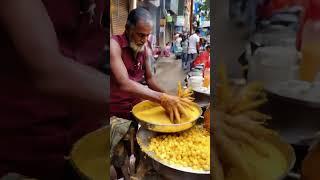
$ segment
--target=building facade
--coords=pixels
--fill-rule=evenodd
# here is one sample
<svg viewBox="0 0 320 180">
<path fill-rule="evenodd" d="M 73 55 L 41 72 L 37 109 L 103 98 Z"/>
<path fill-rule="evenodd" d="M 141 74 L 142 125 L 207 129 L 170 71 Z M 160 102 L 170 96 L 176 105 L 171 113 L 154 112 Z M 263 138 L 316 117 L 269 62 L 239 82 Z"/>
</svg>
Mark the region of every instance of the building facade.
<svg viewBox="0 0 320 180">
<path fill-rule="evenodd" d="M 175 33 L 185 31 L 190 32 L 190 22 L 191 6 L 192 0 L 111 0 L 111 9 L 110 13 L 111 19 L 110 27 L 111 31 L 110 32 L 112 35 L 117 34 L 122 34 L 124 31 L 127 17 L 130 10 L 140 6 L 144 7 L 149 10 L 152 15 L 154 24 L 153 35 L 155 37 L 157 46 L 165 47 L 166 43 L 172 41 Z"/>
</svg>

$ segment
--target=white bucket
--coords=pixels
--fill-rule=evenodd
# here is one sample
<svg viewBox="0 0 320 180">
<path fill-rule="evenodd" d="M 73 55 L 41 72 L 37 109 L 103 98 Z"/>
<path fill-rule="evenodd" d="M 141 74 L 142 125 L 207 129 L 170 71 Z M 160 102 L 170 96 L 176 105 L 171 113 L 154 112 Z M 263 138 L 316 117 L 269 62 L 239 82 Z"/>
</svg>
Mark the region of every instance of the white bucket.
<svg viewBox="0 0 320 180">
<path fill-rule="evenodd" d="M 272 47 L 266 47 L 260 48 L 256 51 L 255 55 L 248 58 L 249 62 L 249 68 L 248 81 L 262 81 L 265 85 L 276 82 L 280 82 L 284 81 L 293 80 L 298 78 L 299 69 L 298 62 L 298 55 L 296 50 L 291 47 Z"/>
<path fill-rule="evenodd" d="M 188 81 L 189 86 L 193 88 L 198 88 L 203 87 L 203 82 L 204 78 L 201 76 L 193 76 L 189 78 Z"/>
</svg>

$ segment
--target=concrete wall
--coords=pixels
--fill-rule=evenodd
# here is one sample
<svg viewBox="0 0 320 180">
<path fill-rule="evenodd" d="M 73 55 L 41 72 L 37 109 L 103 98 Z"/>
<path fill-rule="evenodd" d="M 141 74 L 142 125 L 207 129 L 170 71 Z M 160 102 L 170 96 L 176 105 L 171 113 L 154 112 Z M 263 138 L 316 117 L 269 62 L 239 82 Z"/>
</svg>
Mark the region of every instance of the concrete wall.
<svg viewBox="0 0 320 180">
<path fill-rule="evenodd" d="M 180 16 L 184 15 L 184 10 L 185 0 L 179 0 L 178 13 L 179 17 Z"/>
<path fill-rule="evenodd" d="M 226 64 L 228 68 L 228 72 L 229 76 L 233 78 L 237 78 L 241 77 L 241 67 L 238 61 L 239 56 L 241 55 L 245 48 L 246 43 L 248 43 L 248 38 L 247 40 L 246 34 L 248 33 L 248 29 L 244 27 L 240 28 L 230 21 L 229 16 L 229 0 L 219 0 L 213 2 L 214 12 L 212 12 L 215 16 L 213 21 L 212 21 L 211 25 L 213 25 L 213 30 L 214 36 L 211 38 L 213 43 L 214 60 L 214 64 L 222 62 Z"/>
</svg>

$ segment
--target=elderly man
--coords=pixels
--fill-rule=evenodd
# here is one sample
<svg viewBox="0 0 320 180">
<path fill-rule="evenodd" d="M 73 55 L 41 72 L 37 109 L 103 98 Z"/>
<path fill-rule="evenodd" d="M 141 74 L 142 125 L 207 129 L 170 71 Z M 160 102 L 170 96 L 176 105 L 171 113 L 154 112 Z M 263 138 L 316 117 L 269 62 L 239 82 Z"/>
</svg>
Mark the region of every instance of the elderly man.
<svg viewBox="0 0 320 180">
<path fill-rule="evenodd" d="M 170 116 L 171 120 L 175 119 L 180 120 L 180 114 L 184 112 L 182 106 L 184 102 L 179 97 L 168 95 L 156 82 L 151 71 L 150 59 L 152 56 L 150 49 L 150 44 L 147 40 L 153 29 L 153 24 L 151 15 L 145 8 L 138 8 L 131 11 L 128 16 L 124 34 L 112 36 L 110 43 L 110 64 L 112 73 L 110 79 L 111 92 L 110 93 L 110 115 L 123 118 L 132 119 L 130 111 L 131 111 L 132 107 L 143 99 L 151 100 L 151 101 L 156 102 L 162 105 Z M 148 87 L 141 84 L 145 80 Z"/>
</svg>

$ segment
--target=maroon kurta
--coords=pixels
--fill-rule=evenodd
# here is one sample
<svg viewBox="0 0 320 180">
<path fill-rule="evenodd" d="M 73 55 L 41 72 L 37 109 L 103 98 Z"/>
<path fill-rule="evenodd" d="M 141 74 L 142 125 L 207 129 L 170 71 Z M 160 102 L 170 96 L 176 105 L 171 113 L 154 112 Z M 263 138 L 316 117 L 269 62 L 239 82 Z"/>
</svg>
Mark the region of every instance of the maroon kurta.
<svg viewBox="0 0 320 180">
<path fill-rule="evenodd" d="M 128 72 L 129 78 L 134 81 L 141 83 L 144 79 L 145 71 L 145 64 L 147 56 L 146 55 L 146 49 L 142 52 L 138 53 L 136 58 L 134 58 L 133 51 L 130 47 L 128 40 L 125 34 L 118 35 L 111 37 L 117 42 L 118 42 L 121 48 L 121 57 L 123 61 Z M 110 90 L 111 88 L 110 95 L 110 116 L 117 116 L 123 118 L 130 119 L 131 117 L 130 112 L 135 104 L 141 101 L 141 99 L 121 90 L 118 85 L 113 74 L 111 74 L 110 81 Z"/>
<path fill-rule="evenodd" d="M 63 170 L 65 163 L 64 157 L 70 150 L 71 145 L 79 138 L 86 133 L 100 127 L 100 121 L 80 113 L 74 105 L 70 104 L 68 105 L 59 98 L 42 95 L 38 90 L 33 87 L 32 79 L 21 57 L 15 49 L 7 33 L 3 29 L 0 25 L 0 53 L 2 58 L 0 68 L 0 80 L 1 84 L 0 95 L 0 177 L 8 172 L 17 172 L 29 176 L 44 179 L 62 179 Z M 104 0 L 96 0 L 97 5 L 95 18 L 93 24 L 89 24 L 89 18 L 88 14 L 80 14 L 80 0 L 42 0 L 54 25 L 55 30 L 57 33 L 62 53 L 66 56 L 80 63 L 97 68 L 100 63 L 98 59 L 103 51 L 105 37 L 100 21 L 100 16 L 104 7 Z"/>
</svg>

